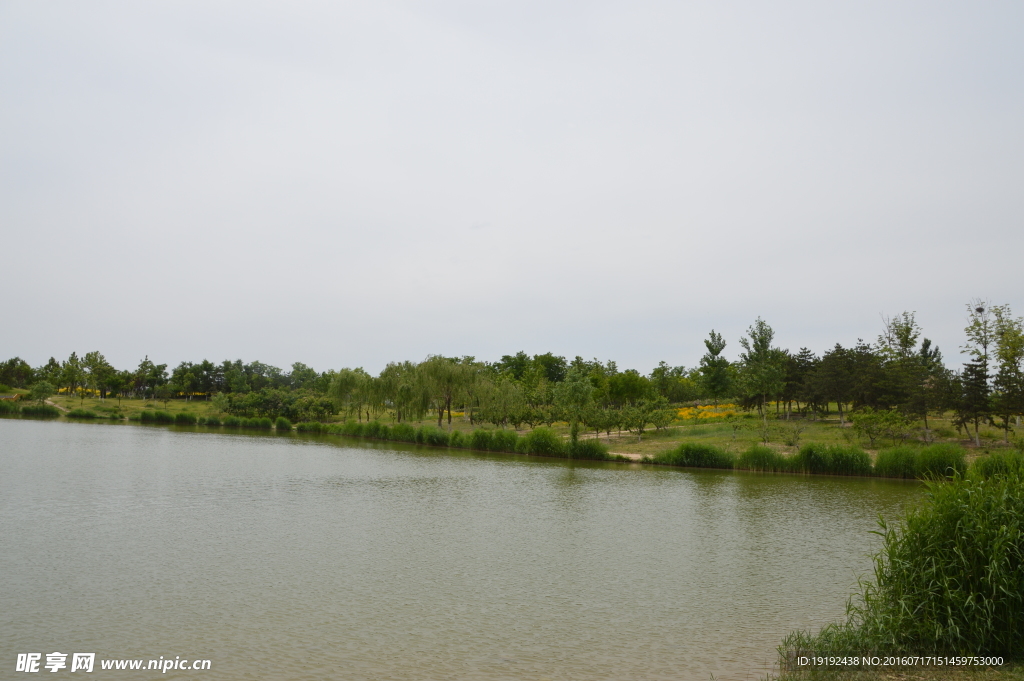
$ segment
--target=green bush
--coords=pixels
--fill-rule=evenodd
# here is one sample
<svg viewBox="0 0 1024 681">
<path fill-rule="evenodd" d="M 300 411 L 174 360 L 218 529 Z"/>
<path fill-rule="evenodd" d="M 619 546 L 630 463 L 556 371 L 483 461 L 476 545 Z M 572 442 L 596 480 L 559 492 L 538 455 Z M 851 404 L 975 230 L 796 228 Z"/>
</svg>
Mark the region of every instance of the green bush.
<svg viewBox="0 0 1024 681">
<path fill-rule="evenodd" d="M 407 442 L 416 442 L 416 429 L 406 423 L 399 423 L 391 428 L 391 438 L 396 441 Z"/>
<path fill-rule="evenodd" d="M 270 430 L 273 426 L 273 422 L 267 417 L 257 417 L 259 418 L 242 419 L 242 427 L 250 429 L 261 430 Z"/>
<path fill-rule="evenodd" d="M 128 420 L 131 422 L 142 421 L 142 418 L 141 413 L 135 413 L 128 416 Z"/>
<path fill-rule="evenodd" d="M 510 452 L 515 452 L 518 439 L 518 434 L 514 431 L 502 429 L 492 432 L 490 447 L 491 451 Z"/>
<path fill-rule="evenodd" d="M 880 450 L 876 458 L 874 469 L 876 475 L 882 477 L 912 479 L 917 478 L 919 474 L 918 466 L 919 448 L 909 445 L 904 445 Z"/>
<path fill-rule="evenodd" d="M 206 418 L 205 425 L 211 427 L 221 426 L 221 420 L 216 416 L 210 416 Z"/>
<path fill-rule="evenodd" d="M 658 454 L 653 459 L 654 464 L 690 467 L 725 469 L 734 468 L 736 458 L 732 453 L 710 444 L 686 442 L 672 450 Z"/>
<path fill-rule="evenodd" d="M 279 432 L 292 432 L 292 425 L 290 421 L 286 418 L 282 416 L 278 416 L 274 423 L 275 430 Z"/>
<path fill-rule="evenodd" d="M 550 429 L 543 427 L 538 427 L 518 440 L 516 449 L 518 453 L 558 457 L 565 457 L 567 453 L 563 440 Z"/>
<path fill-rule="evenodd" d="M 164 424 L 174 423 L 174 416 L 168 412 L 162 411 L 154 411 L 153 414 L 153 420 L 158 423 L 166 423 Z"/>
<path fill-rule="evenodd" d="M 736 468 L 744 470 L 766 472 L 780 472 L 791 471 L 793 467 L 792 461 L 785 456 L 762 444 L 756 444 L 739 456 L 736 463 Z"/>
<path fill-rule="evenodd" d="M 469 447 L 475 450 L 486 451 L 491 450 L 491 431 L 483 429 L 478 429 L 473 431 L 469 437 Z"/>
<path fill-rule="evenodd" d="M 343 425 L 339 430 L 341 435 L 358 437 L 363 435 L 363 424 L 355 421 L 350 420 Z"/>
<path fill-rule="evenodd" d="M 925 503 L 894 525 L 882 524 L 883 546 L 875 558 L 874 580 L 865 584 L 859 597 L 848 605 L 846 622 L 825 627 L 816 635 L 798 631 L 787 638 L 780 650 L 788 660 L 795 655 L 830 656 L 900 654 L 949 655 L 978 654 L 1004 657 L 1009 660 L 1024 659 L 1024 543 L 1024 468 L 1008 464 L 1005 471 L 986 476 L 978 466 L 962 477 L 927 483 Z"/>
<path fill-rule="evenodd" d="M 22 410 L 16 401 L 8 400 L 0 400 L 0 415 L 18 415 Z"/>
<path fill-rule="evenodd" d="M 296 432 L 320 434 L 323 433 L 327 430 L 325 424 L 318 422 L 301 422 L 295 425 Z"/>
<path fill-rule="evenodd" d="M 448 433 L 433 426 L 422 426 L 417 433 L 417 442 L 432 446 L 447 446 L 449 439 Z"/>
<path fill-rule="evenodd" d="M 147 410 L 142 410 L 138 415 L 140 422 L 146 423 L 155 422 L 154 412 Z"/>
<path fill-rule="evenodd" d="M 177 425 L 196 425 L 197 421 L 197 417 L 195 414 L 187 412 L 179 412 L 174 415 L 174 423 Z"/>
<path fill-rule="evenodd" d="M 858 447 L 814 443 L 806 445 L 800 449 L 793 462 L 795 470 L 815 474 L 850 475 L 860 475 L 867 476 L 872 474 L 872 468 L 870 458 L 866 452 Z"/>
<path fill-rule="evenodd" d="M 921 449 L 918 456 L 917 465 L 919 477 L 951 477 L 955 474 L 964 474 L 967 468 L 965 459 L 966 451 L 960 445 L 951 443 L 939 443 L 926 446 Z"/>
<path fill-rule="evenodd" d="M 242 426 L 242 421 L 239 417 L 233 416 L 226 416 L 223 421 L 223 427 L 238 428 Z"/>
<path fill-rule="evenodd" d="M 362 436 L 367 437 L 385 440 L 389 439 L 390 431 L 387 425 L 375 420 L 366 424 L 363 428 Z"/>
<path fill-rule="evenodd" d="M 569 442 L 566 448 L 570 458 L 576 459 L 604 461 L 612 458 L 609 454 L 607 446 L 598 440 L 594 439 L 587 439 L 585 440 L 578 440 L 574 443 Z"/>
<path fill-rule="evenodd" d="M 977 459 L 971 464 L 971 470 L 981 477 L 987 478 L 999 475 L 1006 475 L 1020 471 L 1024 466 L 1024 458 L 1020 451 L 1011 451 L 1007 452 L 997 452 L 985 457 Z"/>
<path fill-rule="evenodd" d="M 86 419 L 94 419 L 98 417 L 97 413 L 93 411 L 80 408 L 76 408 L 67 413 L 67 418 Z"/>
<path fill-rule="evenodd" d="M 207 417 L 203 416 L 199 416 L 196 421 L 197 425 L 202 426 L 203 426 L 207 425 L 208 421 Z"/>
<path fill-rule="evenodd" d="M 468 436 L 465 436 L 461 431 L 456 430 L 449 433 L 449 439 L 448 446 L 454 448 L 462 448 L 466 447 L 466 443 L 468 440 Z M 396 439 L 393 436 L 392 439 Z"/>
<path fill-rule="evenodd" d="M 55 418 L 60 416 L 60 410 L 54 406 L 48 405 L 26 405 L 21 408 L 21 414 L 25 416 L 41 418 Z"/>
</svg>

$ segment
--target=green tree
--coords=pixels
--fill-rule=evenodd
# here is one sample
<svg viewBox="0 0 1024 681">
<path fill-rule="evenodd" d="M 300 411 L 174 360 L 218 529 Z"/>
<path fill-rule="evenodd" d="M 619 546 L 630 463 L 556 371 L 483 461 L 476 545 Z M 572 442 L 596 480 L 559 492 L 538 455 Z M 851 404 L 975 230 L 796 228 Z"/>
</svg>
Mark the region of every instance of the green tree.
<svg viewBox="0 0 1024 681">
<path fill-rule="evenodd" d="M 991 307 L 995 322 L 995 355 L 998 365 L 994 381 L 994 395 L 993 406 L 1002 423 L 1005 441 L 1009 442 L 1010 422 L 1011 418 L 1016 417 L 1016 427 L 1020 426 L 1021 415 L 1024 414 L 1024 318 L 1013 318 L 1009 305 Z"/>
<path fill-rule="evenodd" d="M 967 305 L 968 315 L 968 326 L 964 329 L 968 341 L 960 350 L 969 356 L 969 361 L 964 363 L 961 374 L 962 388 L 959 411 L 965 421 L 974 424 L 976 446 L 980 446 L 980 423 L 990 418 L 991 412 L 990 359 L 990 350 L 995 340 L 995 323 L 987 302 L 976 299 Z"/>
<path fill-rule="evenodd" d="M 758 316 L 754 324 L 748 328 L 748 336 L 741 338 L 740 344 L 744 351 L 740 355 L 741 372 L 740 377 L 741 384 L 747 395 L 755 397 L 763 420 L 767 419 L 767 401 L 781 393 L 785 386 L 786 352 L 771 345 L 774 338 L 774 330 Z"/>
<path fill-rule="evenodd" d="M 553 395 L 555 404 L 565 417 L 570 426 L 570 439 L 573 444 L 577 443 L 580 424 L 588 407 L 593 402 L 593 388 L 587 373 L 580 369 L 574 367 L 569 370 L 565 380 L 555 386 Z"/>
<path fill-rule="evenodd" d="M 30 392 L 31 398 L 42 404 L 51 396 L 56 392 L 56 388 L 52 384 L 47 381 L 39 381 L 31 386 Z"/>
<path fill-rule="evenodd" d="M 731 389 L 731 375 L 729 370 L 730 362 L 720 355 L 726 346 L 726 340 L 712 329 L 708 339 L 703 340 L 708 352 L 700 359 L 700 371 L 703 378 L 702 382 L 705 394 L 713 399 L 717 409 L 720 398 L 727 396 Z"/>
</svg>

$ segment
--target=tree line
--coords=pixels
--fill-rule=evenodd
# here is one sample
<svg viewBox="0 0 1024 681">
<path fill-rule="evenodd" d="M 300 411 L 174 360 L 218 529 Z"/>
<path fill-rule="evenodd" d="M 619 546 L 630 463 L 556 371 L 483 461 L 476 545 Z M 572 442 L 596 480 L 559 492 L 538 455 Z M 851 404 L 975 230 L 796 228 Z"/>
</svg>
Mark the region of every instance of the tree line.
<svg viewBox="0 0 1024 681">
<path fill-rule="evenodd" d="M 0 364 L 0 383 L 16 387 L 49 386 L 53 392 L 107 398 L 212 400 L 221 411 L 241 417 L 283 417 L 296 421 L 327 421 L 340 414 L 358 421 L 389 418 L 398 423 L 432 417 L 440 427 L 461 412 L 470 422 L 517 428 L 568 422 L 573 440 L 583 427 L 597 434 L 623 428 L 641 435 L 647 427 L 665 428 L 675 417 L 674 404 L 734 402 L 764 419 L 821 418 L 836 414 L 842 424 L 853 414 L 886 413 L 923 421 L 927 431 L 929 415 L 949 414 L 955 427 L 969 430 L 978 442 L 982 424 L 1002 427 L 1007 438 L 1024 413 L 1024 332 L 1021 318 L 1013 317 L 1009 306 L 975 301 L 969 303 L 964 345 L 960 349 L 966 360 L 957 368 L 946 367 L 939 349 L 925 336 L 911 311 L 884 320 L 882 331 L 874 342 L 859 341 L 848 347 L 838 344 L 819 355 L 804 347 L 795 352 L 775 346 L 774 329 L 759 317 L 738 341 L 740 351 L 733 361 L 725 357 L 726 339 L 712 329 L 704 343 L 706 351 L 696 367 L 671 366 L 663 361 L 647 375 L 631 369 L 620 370 L 615 362 L 520 352 L 489 362 L 470 357 L 428 356 L 424 361 L 391 362 L 376 377 L 360 367 L 320 372 L 298 361 L 288 371 L 260 362 L 183 362 L 172 369 L 144 358 L 134 370 L 117 370 L 97 351 L 33 367 L 16 357 Z"/>
</svg>

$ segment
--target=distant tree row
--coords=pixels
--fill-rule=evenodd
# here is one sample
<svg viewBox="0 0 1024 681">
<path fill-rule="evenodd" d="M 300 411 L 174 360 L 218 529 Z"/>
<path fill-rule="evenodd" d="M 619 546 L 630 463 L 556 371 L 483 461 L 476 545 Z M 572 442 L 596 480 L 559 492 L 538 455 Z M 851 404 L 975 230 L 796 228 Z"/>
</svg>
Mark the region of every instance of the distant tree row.
<svg viewBox="0 0 1024 681">
<path fill-rule="evenodd" d="M 435 416 L 439 427 L 457 411 L 473 422 L 517 427 L 569 422 L 574 440 L 581 427 L 597 433 L 625 428 L 640 434 L 649 426 L 664 427 L 675 417 L 670 405 L 731 400 L 765 418 L 826 417 L 834 409 L 843 424 L 852 412 L 897 413 L 902 418 L 927 420 L 930 414 L 951 413 L 956 427 L 972 429 L 977 440 L 981 424 L 999 425 L 1008 434 L 1024 414 L 1024 333 L 1021 319 L 1013 317 L 1009 307 L 974 301 L 969 305 L 963 352 L 967 359 L 958 370 L 946 367 L 939 349 L 924 337 L 912 311 L 885 320 L 882 332 L 874 343 L 861 341 L 847 348 L 839 344 L 819 355 L 806 348 L 794 352 L 774 346 L 775 331 L 759 317 L 738 342 L 741 351 L 734 361 L 725 357 L 726 339 L 712 329 L 699 365 L 691 369 L 662 362 L 646 376 L 631 368 L 620 372 L 615 362 L 519 352 L 488 363 L 470 357 L 428 356 L 423 362 L 392 362 L 375 377 L 359 367 L 321 373 L 297 361 L 288 372 L 260 362 L 183 362 L 171 370 L 144 357 L 135 370 L 117 370 L 97 351 L 33 368 L 17 357 L 0 364 L 0 383 L 16 387 L 47 385 L 71 395 L 152 399 L 213 399 L 220 410 L 239 416 L 324 421 L 339 413 L 357 419 L 388 418 L 401 422 Z"/>
</svg>

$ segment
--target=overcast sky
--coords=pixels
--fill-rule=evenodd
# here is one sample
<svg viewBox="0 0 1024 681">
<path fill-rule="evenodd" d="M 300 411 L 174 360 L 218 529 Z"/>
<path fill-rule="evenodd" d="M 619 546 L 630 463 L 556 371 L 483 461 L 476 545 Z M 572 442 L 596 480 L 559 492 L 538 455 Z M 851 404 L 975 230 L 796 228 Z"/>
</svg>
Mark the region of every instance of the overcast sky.
<svg viewBox="0 0 1024 681">
<path fill-rule="evenodd" d="M 0 246 L 3 283 L 0 360 L 19 354 L 33 365 L 98 348 L 118 368 L 133 368 L 144 355 L 163 363 L 242 358 L 285 366 L 300 360 L 321 370 L 360 365 L 376 373 L 389 361 L 437 353 L 491 360 L 519 350 L 616 359 L 621 367 L 649 371 L 659 361 L 694 366 L 710 328 L 724 333 L 733 359 L 742 333 L 759 315 L 775 328 L 780 347 L 822 349 L 878 336 L 882 316 L 911 310 L 951 363 L 958 363 L 967 300 L 980 296 L 1024 314 L 1024 4 L 1017 2 L 550 2 L 514 1 L 364 2 L 40 2 L 0 1 Z"/>
</svg>

